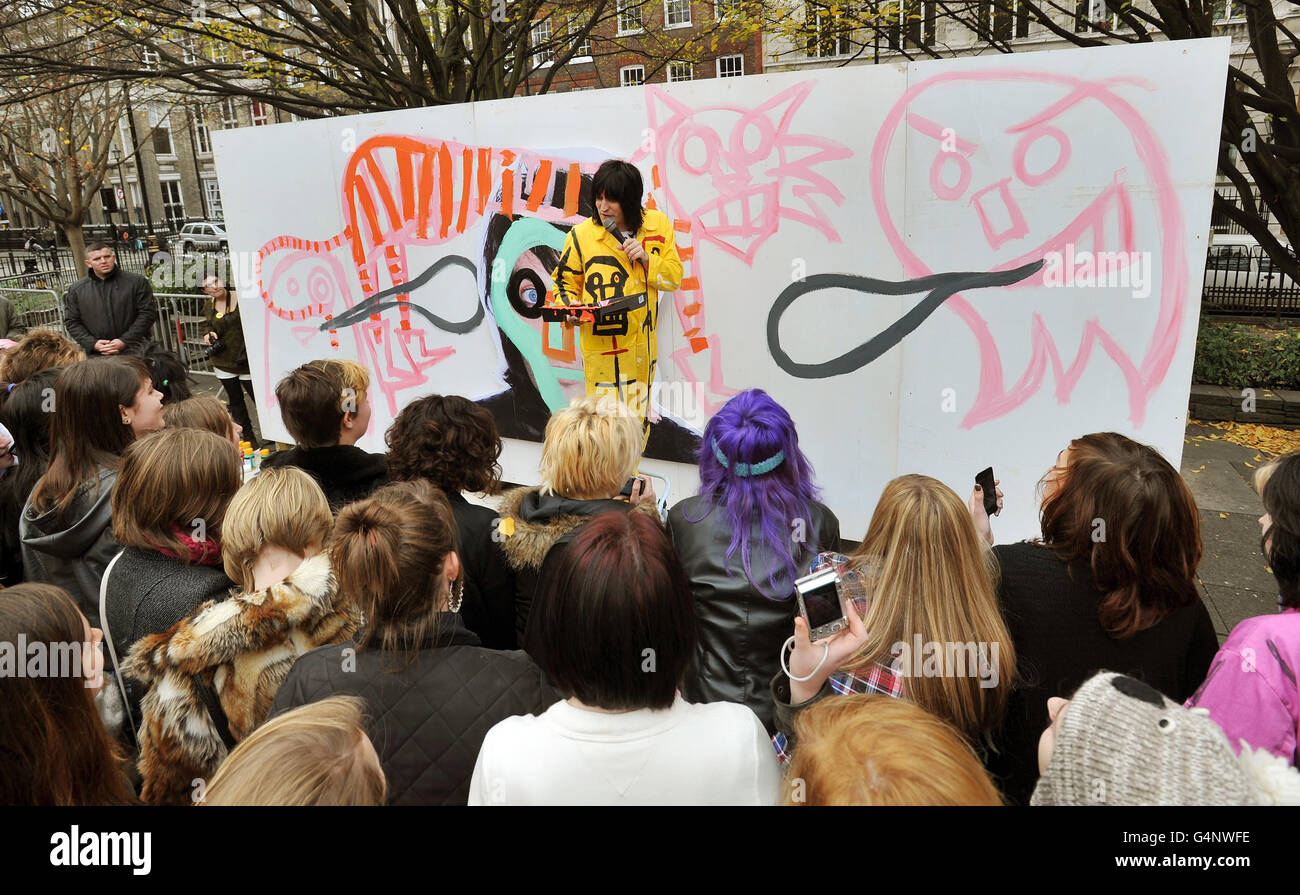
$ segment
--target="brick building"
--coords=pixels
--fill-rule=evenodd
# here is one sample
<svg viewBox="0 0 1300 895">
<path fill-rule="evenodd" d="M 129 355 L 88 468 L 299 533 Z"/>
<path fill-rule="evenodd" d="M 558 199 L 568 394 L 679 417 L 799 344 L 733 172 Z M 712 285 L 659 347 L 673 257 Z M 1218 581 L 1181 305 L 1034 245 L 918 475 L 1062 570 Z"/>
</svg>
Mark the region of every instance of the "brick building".
<svg viewBox="0 0 1300 895">
<path fill-rule="evenodd" d="M 761 31 L 748 38 L 718 41 L 716 50 L 711 49 L 712 38 L 726 21 L 728 3 L 724 0 L 619 0 L 617 14 L 599 23 L 568 63 L 553 78 L 547 93 L 654 83 L 675 82 L 760 73 L 763 69 Z M 575 29 L 574 17 L 558 14 L 539 19 L 533 28 L 533 45 L 553 48 L 557 37 Z M 552 60 L 561 54 L 549 48 L 535 54 L 530 62 L 539 69 L 525 80 L 517 95 L 535 93 L 543 86 Z M 680 60 L 665 57 L 666 47 L 679 47 Z"/>
</svg>

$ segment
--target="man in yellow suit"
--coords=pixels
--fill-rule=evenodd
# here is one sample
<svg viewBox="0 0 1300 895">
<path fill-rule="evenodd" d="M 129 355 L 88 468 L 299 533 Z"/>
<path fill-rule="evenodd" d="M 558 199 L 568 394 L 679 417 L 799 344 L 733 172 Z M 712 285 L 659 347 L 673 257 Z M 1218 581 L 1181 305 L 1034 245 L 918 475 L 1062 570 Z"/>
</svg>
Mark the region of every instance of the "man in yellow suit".
<svg viewBox="0 0 1300 895">
<path fill-rule="evenodd" d="M 684 270 L 675 245 L 672 223 L 664 213 L 642 207 L 643 183 L 638 168 L 622 160 L 608 160 L 599 167 L 592 181 L 592 193 L 598 214 L 569 231 L 553 276 L 558 305 L 585 305 L 645 293 L 645 305 L 632 310 L 610 313 L 580 329 L 580 344 L 588 393 L 610 392 L 640 416 L 646 440 L 649 433 L 648 409 L 657 358 L 658 301 L 660 292 L 677 290 Z M 580 317 L 570 315 L 565 325 L 580 325 Z M 608 228 L 611 223 L 618 237 Z"/>
</svg>

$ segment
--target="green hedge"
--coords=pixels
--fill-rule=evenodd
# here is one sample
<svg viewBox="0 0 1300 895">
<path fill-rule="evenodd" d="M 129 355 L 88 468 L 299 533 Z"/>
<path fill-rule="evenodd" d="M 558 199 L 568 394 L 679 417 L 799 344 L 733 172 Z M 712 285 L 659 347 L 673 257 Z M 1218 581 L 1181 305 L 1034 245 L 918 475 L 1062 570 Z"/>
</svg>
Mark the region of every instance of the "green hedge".
<svg viewBox="0 0 1300 895">
<path fill-rule="evenodd" d="M 1267 330 L 1235 323 L 1217 323 L 1202 319 L 1198 334 L 1193 375 L 1193 383 L 1225 386 L 1234 389 L 1252 387 L 1259 388 L 1300 389 L 1300 329 Z"/>
<path fill-rule="evenodd" d="M 213 254 L 197 254 L 185 257 L 160 256 L 166 259 L 161 263 L 150 263 L 143 275 L 150 279 L 155 292 L 203 294 L 202 285 L 203 279 L 210 274 L 216 274 L 228 283 L 233 280 L 229 257 Z"/>
</svg>

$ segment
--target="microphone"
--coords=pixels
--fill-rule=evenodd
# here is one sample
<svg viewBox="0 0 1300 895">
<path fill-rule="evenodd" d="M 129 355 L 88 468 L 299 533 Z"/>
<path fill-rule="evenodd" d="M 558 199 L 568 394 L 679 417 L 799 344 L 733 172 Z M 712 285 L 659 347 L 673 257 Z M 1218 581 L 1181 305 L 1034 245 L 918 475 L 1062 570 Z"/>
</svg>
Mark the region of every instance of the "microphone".
<svg viewBox="0 0 1300 895">
<path fill-rule="evenodd" d="M 622 234 L 619 231 L 615 221 L 605 217 L 602 221 L 604 228 L 618 241 L 621 246 L 624 241 Z M 642 265 L 648 270 L 648 265 L 642 260 Z"/>
</svg>

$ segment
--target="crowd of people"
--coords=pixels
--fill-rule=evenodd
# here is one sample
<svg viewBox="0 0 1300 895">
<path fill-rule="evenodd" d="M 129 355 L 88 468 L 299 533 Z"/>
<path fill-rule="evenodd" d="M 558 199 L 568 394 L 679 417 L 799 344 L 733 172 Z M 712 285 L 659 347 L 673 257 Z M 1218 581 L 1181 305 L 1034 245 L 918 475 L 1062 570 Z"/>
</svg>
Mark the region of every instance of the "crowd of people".
<svg viewBox="0 0 1300 895">
<path fill-rule="evenodd" d="M 385 435 L 385 455 L 358 448 L 371 422 L 368 372 L 354 361 L 316 360 L 289 372 L 275 388 L 283 424 L 297 445 L 270 455 L 255 476 L 241 466 L 240 435 L 249 433 L 235 332 L 212 318 L 229 402 L 160 392 L 152 367 L 93 328 L 79 343 L 36 330 L 0 357 L 0 419 L 9 435 L 0 458 L 0 752 L 0 804 L 475 804 L 1015 805 L 1300 803 L 1297 736 L 1300 714 L 1300 454 L 1280 457 L 1258 471 L 1263 552 L 1279 586 L 1279 612 L 1241 622 L 1221 648 L 1195 583 L 1202 548 L 1194 499 L 1175 469 L 1154 449 L 1112 432 L 1085 435 L 1066 444 L 1038 487 L 1040 538 L 998 545 L 979 485 L 966 498 L 927 475 L 904 474 L 885 485 L 866 532 L 845 532 L 825 502 L 788 410 L 757 388 L 739 393 L 708 421 L 699 452 L 700 489 L 662 514 L 648 477 L 637 474 L 645 437 L 639 412 L 607 394 L 591 394 L 554 414 L 546 428 L 537 486 L 501 490 L 501 441 L 491 412 L 457 395 L 429 395 L 405 405 Z M 797 594 L 806 574 L 833 569 L 844 629 L 811 630 Z M 214 281 L 224 320 L 236 302 Z M 55 668 L 56 644 L 76 659 Z"/>
</svg>

